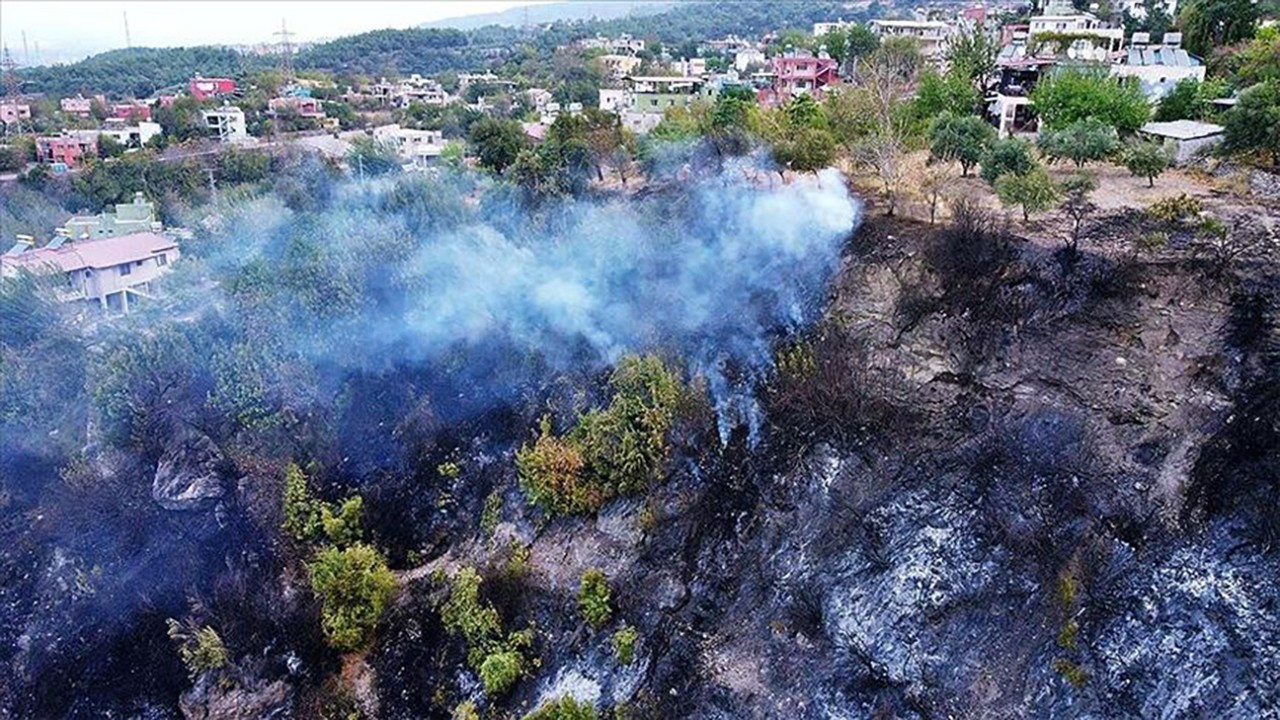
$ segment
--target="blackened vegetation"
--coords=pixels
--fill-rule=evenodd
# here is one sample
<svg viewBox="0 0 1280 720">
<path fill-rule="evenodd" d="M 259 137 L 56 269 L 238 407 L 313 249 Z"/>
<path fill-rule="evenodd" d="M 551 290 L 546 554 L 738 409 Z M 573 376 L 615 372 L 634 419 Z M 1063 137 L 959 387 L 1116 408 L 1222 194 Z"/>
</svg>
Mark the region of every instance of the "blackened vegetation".
<svg viewBox="0 0 1280 720">
<path fill-rule="evenodd" d="M 1237 532 L 1243 545 L 1265 552 L 1280 552 L 1280 320 L 1280 300 L 1273 291 L 1245 290 L 1232 297 L 1232 313 L 1224 333 L 1227 342 L 1239 355 L 1239 377 L 1235 385 L 1233 410 L 1204 446 L 1194 469 L 1183 512 L 1185 519 L 1202 521 L 1237 512 L 1244 519 Z"/>
</svg>

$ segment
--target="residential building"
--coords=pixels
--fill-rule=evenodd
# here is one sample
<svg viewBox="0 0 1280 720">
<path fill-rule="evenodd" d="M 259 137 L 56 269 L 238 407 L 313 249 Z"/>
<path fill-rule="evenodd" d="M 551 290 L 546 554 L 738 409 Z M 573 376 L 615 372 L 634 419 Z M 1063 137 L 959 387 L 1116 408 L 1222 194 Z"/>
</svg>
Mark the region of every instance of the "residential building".
<svg viewBox="0 0 1280 720">
<path fill-rule="evenodd" d="M 66 283 L 59 295 L 64 302 L 92 302 L 107 311 L 128 312 L 132 303 L 148 297 L 152 282 L 167 272 L 180 255 L 176 240 L 165 235 L 149 231 L 85 240 L 76 240 L 60 235 L 44 247 L 33 249 L 25 242 L 20 242 L 0 257 L 0 275 L 10 277 L 24 270 L 35 273 L 58 273 L 64 275 Z"/>
<path fill-rule="evenodd" d="M 429 78 L 424 78 L 418 74 L 414 74 L 409 77 L 396 82 L 388 82 L 385 78 L 370 87 L 370 93 L 382 103 L 403 108 L 414 102 L 430 105 L 445 105 L 452 99 L 440 84 Z"/>
<path fill-rule="evenodd" d="M 1142 135 L 1174 147 L 1175 164 L 1184 165 L 1192 161 L 1223 140 L 1225 128 L 1217 124 L 1188 120 L 1179 120 L 1168 122 L 1149 122 L 1138 131 Z"/>
<path fill-rule="evenodd" d="M 1016 57 L 1001 56 L 997 61 L 998 75 L 994 94 L 987 98 L 989 115 L 996 125 L 999 136 L 1003 138 L 1015 135 L 1034 134 L 1038 129 L 1037 119 L 1031 107 L 1029 95 L 1041 78 L 1058 64 L 1057 58 L 1020 55 Z"/>
<path fill-rule="evenodd" d="M 659 76 L 629 76 L 626 80 L 625 99 L 618 110 L 624 126 L 638 133 L 647 133 L 659 123 L 667 110 L 676 107 L 688 107 L 698 98 L 712 99 L 714 92 L 703 77 Z"/>
<path fill-rule="evenodd" d="M 144 232 L 159 232 L 162 228 L 156 217 L 154 205 L 139 191 L 130 203 L 115 204 L 112 210 L 93 215 L 73 215 L 58 232 L 72 240 L 93 239 Z"/>
<path fill-rule="evenodd" d="M 98 151 L 98 131 L 65 131 L 55 136 L 36 137 L 37 161 L 63 169 L 80 165 L 85 158 L 96 158 Z"/>
<path fill-rule="evenodd" d="M 206 78 L 196 75 L 188 83 L 189 94 L 199 100 L 205 100 L 233 94 L 236 92 L 236 83 L 230 78 Z"/>
<path fill-rule="evenodd" d="M 562 114 L 567 114 L 573 116 L 581 114 L 583 107 L 582 103 L 576 102 L 569 103 L 567 106 L 562 107 L 560 103 L 555 102 L 551 102 L 546 104 L 540 114 L 540 123 L 549 126 Z"/>
<path fill-rule="evenodd" d="M 206 128 L 215 130 L 222 142 L 243 142 L 249 138 L 244 111 L 236 106 L 225 105 L 219 108 L 202 111 L 201 115 Z"/>
<path fill-rule="evenodd" d="M 1111 66 L 1111 73 L 1115 76 L 1136 78 L 1144 94 L 1151 100 L 1156 101 L 1168 94 L 1182 80 L 1190 79 L 1204 81 L 1206 70 L 1204 63 L 1181 48 L 1181 33 L 1166 33 L 1159 44 L 1150 44 L 1148 33 L 1134 33 L 1127 51 L 1120 61 Z"/>
<path fill-rule="evenodd" d="M 31 119 L 31 113 L 30 105 L 26 103 L 6 101 L 0 104 L 0 123 L 6 125 L 15 124 L 21 121 Z"/>
<path fill-rule="evenodd" d="M 754 41 L 742 38 L 735 35 L 729 35 L 723 38 L 709 41 L 704 45 L 712 51 L 724 53 L 734 53 L 746 50 L 759 50 L 758 44 Z"/>
<path fill-rule="evenodd" d="M 642 62 L 640 58 L 626 54 L 605 54 L 596 58 L 614 79 L 620 79 L 630 74 L 640 66 Z"/>
<path fill-rule="evenodd" d="M 124 120 L 112 118 L 105 121 L 104 126 L 99 132 L 99 136 L 108 136 L 127 148 L 140 148 L 146 145 L 152 138 L 163 134 L 162 126 L 157 123 L 148 121 L 141 121 L 136 125 L 126 125 Z"/>
<path fill-rule="evenodd" d="M 446 145 L 442 131 L 403 128 L 397 124 L 375 127 L 372 132 L 375 140 L 393 146 L 402 160 L 406 163 L 417 166 L 429 164 L 442 153 Z"/>
<path fill-rule="evenodd" d="M 60 101 L 60 109 L 66 114 L 82 118 L 89 118 L 92 114 L 92 106 L 95 99 L 102 103 L 105 100 L 100 96 L 93 99 L 78 96 L 75 98 L 62 98 Z"/>
<path fill-rule="evenodd" d="M 458 80 L 459 92 L 463 91 L 472 84 L 485 85 L 493 85 L 516 86 L 514 81 L 504 79 L 491 72 L 483 72 L 479 73 L 459 73 Z"/>
<path fill-rule="evenodd" d="M 771 59 L 771 85 L 758 93 L 758 98 L 761 103 L 767 105 L 780 105 L 801 94 L 807 94 L 820 101 L 826 88 L 839 82 L 838 62 L 822 51 L 816 56 L 806 51 L 788 50 L 787 52 Z"/>
<path fill-rule="evenodd" d="M 146 103 L 139 101 L 131 101 L 127 102 L 113 104 L 109 110 L 109 117 L 122 120 L 141 121 L 150 121 L 152 108 Z"/>
<path fill-rule="evenodd" d="M 927 58 L 936 62 L 942 62 L 947 54 L 953 29 L 951 25 L 945 22 L 930 20 L 873 20 L 870 24 L 871 31 L 883 38 L 906 37 L 915 39 L 918 43 L 922 54 Z"/>
<path fill-rule="evenodd" d="M 1111 6 L 1118 13 L 1126 14 L 1132 17 L 1140 19 L 1145 19 L 1147 15 L 1146 3 L 1142 0 L 1119 0 Z M 1177 18 L 1177 0 L 1164 0 L 1163 4 L 1163 11 L 1171 18 Z"/>
<path fill-rule="evenodd" d="M 600 36 L 582 39 L 575 43 L 583 50 L 600 49 L 612 54 L 627 54 L 634 55 L 645 49 L 645 40 L 637 39 L 628 34 L 624 33 L 615 38 L 611 38 Z"/>
<path fill-rule="evenodd" d="M 283 111 L 291 111 L 304 118 L 321 119 L 325 118 L 325 112 L 320 100 L 303 95 L 286 95 L 268 100 L 268 110 L 272 113 L 277 113 Z"/>
<path fill-rule="evenodd" d="M 816 37 L 821 37 L 833 31 L 845 31 L 859 23 L 840 19 L 833 22 L 824 22 L 814 23 L 812 33 Z"/>
<path fill-rule="evenodd" d="M 705 59 L 699 57 L 672 61 L 670 66 L 672 70 L 679 73 L 683 76 L 701 76 L 707 74 L 707 67 Z"/>
<path fill-rule="evenodd" d="M 1102 61 L 1123 49 L 1124 31 L 1121 27 L 1114 28 L 1108 27 L 1095 15 L 1075 10 L 1071 3 L 1064 0 L 1050 0 L 1042 15 L 1030 17 L 1028 28 L 1031 44 L 1038 44 L 1054 36 L 1070 38 L 1072 42 L 1064 49 L 1070 59 Z"/>
<path fill-rule="evenodd" d="M 751 48 L 749 49 L 739 50 L 734 56 L 733 67 L 740 73 L 745 73 L 753 66 L 767 64 L 767 58 L 763 51 L 758 49 Z"/>
<path fill-rule="evenodd" d="M 525 91 L 525 96 L 529 107 L 540 112 L 549 103 L 553 101 L 554 97 L 553 93 L 543 88 L 531 88 Z M 602 88 L 601 93 L 606 92 Z"/>
<path fill-rule="evenodd" d="M 598 92 L 598 105 L 599 109 L 604 111 L 618 113 L 622 112 L 629 101 L 629 95 L 627 89 L 601 88 Z"/>
</svg>

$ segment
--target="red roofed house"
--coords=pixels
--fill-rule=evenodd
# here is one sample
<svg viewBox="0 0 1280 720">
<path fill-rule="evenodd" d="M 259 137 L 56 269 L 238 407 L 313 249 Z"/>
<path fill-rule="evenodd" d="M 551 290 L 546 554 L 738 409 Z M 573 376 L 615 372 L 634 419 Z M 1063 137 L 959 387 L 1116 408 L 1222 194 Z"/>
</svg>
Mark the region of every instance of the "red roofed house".
<svg viewBox="0 0 1280 720">
<path fill-rule="evenodd" d="M 226 78 L 204 78 L 198 75 L 189 81 L 189 93 L 198 100 L 204 100 L 224 95 L 232 94 L 237 90 L 234 80 Z"/>
<path fill-rule="evenodd" d="M 767 105 L 779 105 L 787 102 L 796 95 L 807 94 L 820 101 L 826 87 L 839 83 L 839 63 L 824 52 L 820 52 L 816 57 L 806 51 L 790 50 L 771 59 L 771 68 L 773 79 L 772 86 L 759 91 L 758 98 L 761 103 Z"/>
<path fill-rule="evenodd" d="M 268 101 L 268 110 L 274 113 L 284 110 L 291 110 L 301 117 L 308 118 L 325 118 L 325 113 L 321 101 L 307 96 L 297 95 L 288 95 L 280 97 L 272 98 Z"/>
<path fill-rule="evenodd" d="M 61 163 L 69 167 L 79 165 L 82 159 L 96 157 L 98 152 L 98 131 L 65 131 L 58 136 L 42 136 L 36 138 L 37 154 L 37 162 L 49 164 Z"/>
<path fill-rule="evenodd" d="M 111 110 L 111 117 L 124 120 L 141 121 L 151 121 L 151 108 L 148 104 L 138 101 L 131 101 L 129 102 L 114 104 Z"/>
<path fill-rule="evenodd" d="M 23 240 L 0 257 L 0 276 L 11 277 L 24 270 L 35 273 L 63 273 L 67 284 L 61 294 L 61 300 L 94 302 L 104 309 L 127 312 L 131 302 L 147 297 L 151 282 L 168 271 L 171 265 L 180 255 L 176 241 L 157 232 L 139 232 L 130 234 L 91 240 L 74 241 L 64 236 L 57 237 L 45 247 L 32 249 Z"/>
</svg>

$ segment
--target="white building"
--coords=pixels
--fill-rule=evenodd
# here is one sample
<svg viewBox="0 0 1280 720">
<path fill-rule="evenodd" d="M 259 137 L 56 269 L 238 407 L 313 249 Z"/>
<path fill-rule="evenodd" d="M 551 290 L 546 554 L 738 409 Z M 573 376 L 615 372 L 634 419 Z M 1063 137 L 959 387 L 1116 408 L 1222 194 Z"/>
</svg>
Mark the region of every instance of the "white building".
<svg viewBox="0 0 1280 720">
<path fill-rule="evenodd" d="M 707 67 L 705 58 L 692 58 L 684 60 L 673 60 L 670 65 L 670 69 L 685 77 L 692 76 L 701 76 L 707 74 Z"/>
<path fill-rule="evenodd" d="M 814 23 L 812 33 L 816 37 L 821 37 L 833 31 L 845 31 L 858 23 L 850 21 L 844 21 L 841 19 L 834 22 L 824 22 Z"/>
<path fill-rule="evenodd" d="M 625 109 L 629 101 L 628 91 L 624 89 L 601 88 L 598 92 L 599 96 L 598 106 L 600 110 L 617 113 Z"/>
<path fill-rule="evenodd" d="M 1113 76 L 1136 78 L 1144 94 L 1151 100 L 1156 101 L 1168 94 L 1181 80 L 1192 79 L 1203 82 L 1207 70 L 1203 63 L 1180 47 L 1181 33 L 1167 33 L 1160 44 L 1149 44 L 1148 33 L 1134 33 L 1128 51 L 1120 61 L 1110 67 Z"/>
<path fill-rule="evenodd" d="M 1149 122 L 1138 131 L 1142 135 L 1175 148 L 1175 165 L 1185 165 L 1210 148 L 1222 142 L 1225 130 L 1223 126 L 1214 124 L 1189 120 L 1179 120 L 1170 122 Z"/>
<path fill-rule="evenodd" d="M 104 127 L 98 132 L 100 138 L 104 136 L 110 137 L 127 148 L 140 148 L 153 138 L 163 133 L 161 125 L 155 122 L 143 121 L 134 126 L 126 126 L 123 120 L 109 119 L 104 123 Z"/>
<path fill-rule="evenodd" d="M 921 20 L 873 20 L 870 25 L 872 32 L 883 38 L 896 37 L 913 37 L 919 44 L 922 54 L 927 58 L 937 61 L 944 59 L 948 51 L 953 28 L 947 23 L 939 21 Z"/>
<path fill-rule="evenodd" d="M 148 297 L 152 282 L 167 271 L 180 255 L 176 241 L 165 235 L 150 231 L 84 240 L 74 240 L 63 235 L 56 236 L 47 246 L 33 249 L 29 239 L 20 241 L 0 257 L 0 276 L 11 277 L 24 270 L 33 273 L 61 273 L 65 278 L 65 286 L 59 290 L 59 298 L 66 302 L 83 301 L 93 303 L 106 310 L 127 312 L 134 301 Z"/>
<path fill-rule="evenodd" d="M 219 108 L 201 111 L 205 127 L 218 133 L 219 139 L 225 143 L 243 142 L 249 139 L 246 122 L 245 114 L 239 107 L 225 105 Z"/>
<path fill-rule="evenodd" d="M 394 147 L 398 155 L 405 163 L 416 166 L 421 166 L 429 164 L 442 153 L 446 145 L 442 131 L 409 129 L 396 124 L 375 127 L 372 132 L 374 140 Z"/>
<path fill-rule="evenodd" d="M 616 79 L 620 79 L 631 73 L 640 66 L 642 62 L 640 58 L 626 54 L 606 54 L 598 57 L 597 59 L 609 73 L 612 78 Z"/>
</svg>

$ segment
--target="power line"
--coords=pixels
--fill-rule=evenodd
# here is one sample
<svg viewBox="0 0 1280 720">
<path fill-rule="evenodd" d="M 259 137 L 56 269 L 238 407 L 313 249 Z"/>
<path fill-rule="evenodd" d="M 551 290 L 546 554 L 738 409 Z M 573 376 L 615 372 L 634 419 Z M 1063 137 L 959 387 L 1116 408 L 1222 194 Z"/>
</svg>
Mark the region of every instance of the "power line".
<svg viewBox="0 0 1280 720">
<path fill-rule="evenodd" d="M 6 43 L 3 47 L 3 59 L 0 63 L 3 67 L 4 80 L 6 92 L 6 100 L 14 105 L 14 123 L 17 134 L 22 134 L 24 130 L 22 114 L 17 106 L 21 103 L 20 81 L 16 72 L 18 65 L 13 59 Z M 5 131 L 7 135 L 10 131 L 9 124 L 5 124 Z"/>
<path fill-rule="evenodd" d="M 292 57 L 292 52 L 293 48 L 289 38 L 295 35 L 287 30 L 286 21 L 282 18 L 280 31 L 273 33 L 273 35 L 280 36 L 281 64 L 281 69 L 284 74 L 286 80 L 291 80 L 293 76 Z"/>
</svg>

